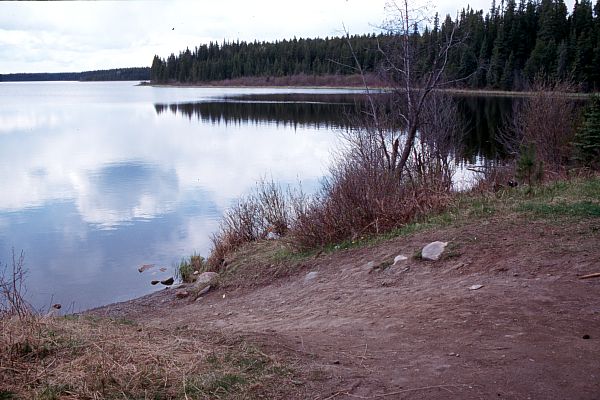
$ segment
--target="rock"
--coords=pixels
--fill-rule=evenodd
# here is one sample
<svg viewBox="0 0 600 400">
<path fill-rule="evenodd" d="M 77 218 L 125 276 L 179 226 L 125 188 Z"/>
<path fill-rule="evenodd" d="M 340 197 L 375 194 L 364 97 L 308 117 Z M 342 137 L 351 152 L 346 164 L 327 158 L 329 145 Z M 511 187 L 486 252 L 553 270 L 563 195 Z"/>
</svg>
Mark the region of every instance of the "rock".
<svg viewBox="0 0 600 400">
<path fill-rule="evenodd" d="M 394 266 L 399 263 L 403 261 L 409 260 L 407 259 L 409 258 L 401 254 L 394 258 L 394 261 L 392 265 Z"/>
<path fill-rule="evenodd" d="M 477 284 L 475 285 L 473 285 L 469 287 L 469 290 L 476 290 L 480 289 L 485 285 Z"/>
<path fill-rule="evenodd" d="M 435 242 L 430 243 L 423 248 L 421 254 L 422 259 L 434 261 L 439 259 L 448 243 L 448 242 L 435 241 Z"/>
<path fill-rule="evenodd" d="M 209 292 L 212 287 L 210 286 L 212 285 L 207 285 L 207 286 L 200 290 L 197 294 L 197 296 L 201 296 Z"/>
<path fill-rule="evenodd" d="M 196 298 L 205 294 L 209 292 L 213 286 L 217 284 L 219 278 L 219 274 L 215 272 L 205 272 L 198 275 L 196 280 L 193 285 L 193 289 L 195 293 Z"/>
<path fill-rule="evenodd" d="M 174 279 L 175 278 L 171 277 L 165 280 L 160 281 L 161 284 L 168 286 L 172 285 L 174 283 Z"/>
<path fill-rule="evenodd" d="M 205 272 L 198 275 L 194 284 L 195 289 L 201 288 L 208 285 L 214 285 L 217 281 L 219 278 L 219 274 L 215 272 Z"/>
<path fill-rule="evenodd" d="M 177 289 L 175 293 L 176 297 L 180 299 L 182 299 L 188 297 L 190 294 L 187 290 L 183 289 Z"/>
<path fill-rule="evenodd" d="M 304 281 L 307 282 L 308 282 L 317 278 L 318 274 L 318 272 L 314 271 L 310 271 L 305 277 Z"/>
<path fill-rule="evenodd" d="M 151 283 L 151 285 L 155 285 L 161 282 L 158 280 L 153 280 L 149 283 Z"/>
<path fill-rule="evenodd" d="M 141 273 L 154 267 L 154 264 L 145 264 L 138 268 L 138 271 Z"/>
</svg>

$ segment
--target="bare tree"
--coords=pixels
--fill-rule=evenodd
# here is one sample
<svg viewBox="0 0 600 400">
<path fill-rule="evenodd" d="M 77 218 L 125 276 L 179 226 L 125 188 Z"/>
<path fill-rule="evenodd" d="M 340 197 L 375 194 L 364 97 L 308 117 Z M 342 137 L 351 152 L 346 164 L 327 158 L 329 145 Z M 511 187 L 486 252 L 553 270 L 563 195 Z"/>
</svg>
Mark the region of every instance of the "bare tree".
<svg viewBox="0 0 600 400">
<path fill-rule="evenodd" d="M 368 105 L 364 113 L 366 117 L 360 129 L 355 132 L 354 142 L 360 146 L 365 145 L 371 156 L 380 155 L 387 169 L 394 172 L 401 181 L 416 142 L 418 134 L 424 123 L 424 110 L 432 104 L 427 101 L 435 91 L 449 84 L 445 77 L 445 72 L 451 50 L 460 44 L 456 34 L 456 28 L 454 24 L 441 31 L 435 49 L 420 49 L 418 29 L 428 22 L 427 8 L 423 7 L 413 8 L 407 0 L 401 2 L 390 1 L 386 7 L 389 19 L 381 26 L 389 35 L 385 43 L 379 43 L 377 51 L 382 55 L 383 61 L 378 70 L 381 79 L 391 91 L 390 104 L 382 106 L 373 92 L 366 84 Z M 422 58 L 420 52 L 433 50 L 429 65 L 419 65 L 417 61 Z M 364 72 L 355 57 L 358 72 L 364 76 Z"/>
</svg>

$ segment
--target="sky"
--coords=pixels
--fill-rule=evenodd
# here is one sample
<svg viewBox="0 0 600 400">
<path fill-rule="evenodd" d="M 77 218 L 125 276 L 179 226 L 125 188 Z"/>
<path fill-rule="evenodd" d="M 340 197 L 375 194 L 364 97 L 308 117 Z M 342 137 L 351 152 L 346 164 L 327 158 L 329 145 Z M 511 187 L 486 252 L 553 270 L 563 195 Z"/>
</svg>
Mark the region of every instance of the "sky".
<svg viewBox="0 0 600 400">
<path fill-rule="evenodd" d="M 123 67 L 149 66 L 155 53 L 162 57 L 212 41 L 235 40 L 273 40 L 297 37 L 321 37 L 343 35 L 344 29 L 353 34 L 376 32 L 386 15 L 386 0 L 305 0 L 301 1 L 273 0 L 133 0 L 127 1 L 0 2 L 0 74 L 22 72 L 72 72 Z M 452 0 L 440 0 L 428 5 L 432 15 L 436 10 L 442 15 L 456 15 L 457 9 L 466 7 L 468 1 Z M 468 3 L 476 9 L 489 9 L 489 0 L 473 0 Z"/>
</svg>

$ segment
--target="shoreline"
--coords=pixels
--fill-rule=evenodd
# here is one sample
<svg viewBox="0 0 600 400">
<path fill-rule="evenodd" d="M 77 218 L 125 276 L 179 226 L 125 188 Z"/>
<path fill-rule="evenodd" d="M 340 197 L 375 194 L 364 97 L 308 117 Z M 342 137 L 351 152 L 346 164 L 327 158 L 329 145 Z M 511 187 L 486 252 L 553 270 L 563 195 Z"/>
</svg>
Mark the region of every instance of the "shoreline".
<svg viewBox="0 0 600 400">
<path fill-rule="evenodd" d="M 360 85 L 317 85 L 289 84 L 285 85 L 271 84 L 252 84 L 230 83 L 222 81 L 214 81 L 203 83 L 154 83 L 145 81 L 135 85 L 138 86 L 164 88 L 190 88 L 205 89 L 212 88 L 216 89 L 221 88 L 248 89 L 313 89 L 336 90 L 342 90 L 365 91 L 365 87 Z M 534 91 L 509 91 L 489 89 L 471 89 L 450 88 L 446 89 L 436 89 L 436 91 L 453 94 L 461 96 L 502 97 L 532 97 L 539 93 Z M 576 92 L 562 94 L 569 98 L 584 100 L 596 94 L 596 92 Z M 368 90 L 380 91 L 393 90 L 392 88 L 384 86 L 369 86 Z"/>
<path fill-rule="evenodd" d="M 213 398 L 218 389 L 225 399 L 251 398 L 326 399 L 339 392 L 358 397 L 390 397 L 413 389 L 427 391 L 417 398 L 447 400 L 446 385 L 459 398 L 567 398 L 574 393 L 590 399 L 600 390 L 600 381 L 591 378 L 598 367 L 597 352 L 600 317 L 600 279 L 583 279 L 596 275 L 600 254 L 595 245 L 600 237 L 600 176 L 594 175 L 533 189 L 521 188 L 507 189 L 500 197 L 491 193 L 461 198 L 441 215 L 434 214 L 394 235 L 383 235 L 341 248 L 282 258 L 282 244 L 274 240 L 254 243 L 231 255 L 212 289 L 197 296 L 183 295 L 176 285 L 132 300 L 111 304 L 64 317 L 49 316 L 34 320 L 36 330 L 26 330 L 32 322 L 12 320 L 2 327 L 11 334 L 1 336 L 3 348 L 20 349 L 27 342 L 27 357 L 4 351 L 2 361 L 13 369 L 0 369 L 1 391 L 26 399 L 52 386 L 56 394 L 86 397 L 92 392 L 117 397 L 127 388 L 135 398 L 157 393 L 166 398 L 185 398 L 193 387 L 198 398 Z M 448 245 L 436 261 L 424 260 L 422 248 L 432 241 L 446 241 Z M 33 372 L 39 378 L 29 386 L 22 384 Z"/>
</svg>

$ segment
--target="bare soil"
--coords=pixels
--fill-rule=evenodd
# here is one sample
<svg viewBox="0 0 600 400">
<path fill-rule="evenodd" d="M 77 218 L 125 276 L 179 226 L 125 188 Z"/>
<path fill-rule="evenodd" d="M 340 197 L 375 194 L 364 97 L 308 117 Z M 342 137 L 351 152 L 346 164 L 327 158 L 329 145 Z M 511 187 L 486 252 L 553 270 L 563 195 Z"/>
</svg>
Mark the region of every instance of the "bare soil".
<svg viewBox="0 0 600 400">
<path fill-rule="evenodd" d="M 92 310 L 91 314 L 130 318 L 151 329 L 180 330 L 243 338 L 256 344 L 266 353 L 287 363 L 295 372 L 297 378 L 281 380 L 289 397 L 319 399 L 492 399 L 600 399 L 600 278 L 578 279 L 582 275 L 600 271 L 600 219 L 560 220 L 532 220 L 516 215 L 501 215 L 482 221 L 471 222 L 397 238 L 376 245 L 335 252 L 307 260 L 301 266 L 265 285 L 220 288 L 197 301 L 175 298 L 174 290 L 168 289 L 140 299 Z M 435 240 L 450 242 L 440 261 L 424 261 L 415 256 L 424 245 Z M 410 258 L 394 266 L 386 266 L 399 253 Z M 317 271 L 317 278 L 307 281 L 305 277 L 309 271 Z M 368 266 L 369 261 L 383 266 L 374 270 Z M 483 285 L 479 290 L 470 290 L 471 285 Z"/>
</svg>

